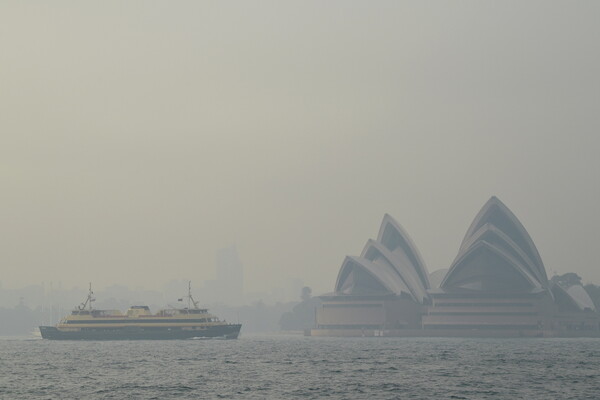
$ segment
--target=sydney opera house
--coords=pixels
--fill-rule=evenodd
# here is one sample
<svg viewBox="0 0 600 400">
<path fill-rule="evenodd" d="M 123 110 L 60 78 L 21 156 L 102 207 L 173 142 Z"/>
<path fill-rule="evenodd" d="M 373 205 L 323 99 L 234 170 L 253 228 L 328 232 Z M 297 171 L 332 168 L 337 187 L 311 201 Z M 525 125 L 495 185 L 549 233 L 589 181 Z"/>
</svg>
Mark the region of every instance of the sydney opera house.
<svg viewBox="0 0 600 400">
<path fill-rule="evenodd" d="M 438 271 L 430 276 L 417 248 L 404 229 L 390 215 L 385 215 L 376 240 L 368 240 L 359 256 L 346 256 L 336 279 L 334 292 L 321 296 L 322 302 L 316 312 L 316 327 L 310 334 L 319 336 L 600 336 L 600 320 L 591 299 L 581 284 L 566 285 L 549 281 L 543 262 L 533 241 L 516 216 L 497 197 L 492 197 L 479 212 L 468 229 L 456 257 L 444 275 Z"/>
</svg>

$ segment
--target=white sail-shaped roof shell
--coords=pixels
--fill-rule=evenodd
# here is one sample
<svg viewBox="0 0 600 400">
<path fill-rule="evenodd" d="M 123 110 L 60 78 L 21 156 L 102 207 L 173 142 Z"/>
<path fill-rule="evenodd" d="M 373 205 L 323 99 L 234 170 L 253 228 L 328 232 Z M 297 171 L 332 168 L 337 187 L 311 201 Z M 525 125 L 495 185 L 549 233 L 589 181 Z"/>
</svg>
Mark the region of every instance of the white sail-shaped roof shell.
<svg viewBox="0 0 600 400">
<path fill-rule="evenodd" d="M 375 263 L 360 257 L 350 256 L 346 256 L 338 275 L 336 283 L 336 293 L 341 294 L 392 294 L 402 292 L 409 292 L 406 286 L 395 272 L 393 267 Z"/>
<path fill-rule="evenodd" d="M 547 285 L 547 275 L 542 260 L 534 243 L 527 231 L 518 219 L 497 197 L 493 196 L 485 204 L 475 218 L 466 233 L 460 248 L 459 252 L 462 251 L 472 243 L 469 239 L 484 225 L 489 224 L 494 226 L 510 238 L 529 258 L 532 262 L 536 270 L 535 275 L 539 277 L 541 283 L 545 286 Z"/>
<path fill-rule="evenodd" d="M 532 275 L 542 284 L 546 282 L 545 275 L 541 275 L 539 269 L 524 251 L 506 234 L 495 226 L 489 223 L 486 223 L 479 228 L 474 234 L 470 236 L 461 248 L 456 258 L 457 260 L 476 243 L 482 240 L 492 244 L 508 253 L 514 258 Z"/>
<path fill-rule="evenodd" d="M 518 273 L 512 277 L 515 281 L 515 287 L 527 288 L 532 291 L 538 291 L 548 287 L 548 281 L 544 266 L 537 250 L 531 238 L 523 226 L 512 212 L 496 197 L 492 197 L 481 209 L 467 231 L 455 260 L 452 264 L 440 287 L 446 289 L 465 287 L 463 283 L 471 279 L 486 283 L 493 286 L 491 279 L 495 274 L 508 276 L 511 269 Z M 474 257 L 479 257 L 479 265 L 472 264 Z M 510 292 L 512 289 L 508 281 L 505 289 Z M 494 265 L 499 271 L 489 270 L 490 265 Z M 479 274 L 490 274 L 487 278 Z"/>
<path fill-rule="evenodd" d="M 419 303 L 423 303 L 428 296 L 427 291 L 429 287 L 428 273 L 421 256 L 413 242 L 401 226 L 390 216 L 386 214 L 383 219 L 377 240 L 369 240 L 365 246 L 360 257 L 346 257 L 338 274 L 335 287 L 335 294 L 365 294 L 370 287 L 373 294 L 387 291 L 391 294 L 409 296 Z M 356 279 L 362 279 L 364 282 L 357 282 Z"/>
<path fill-rule="evenodd" d="M 570 297 L 574 299 L 581 311 L 582 310 L 589 309 L 593 311 L 596 309 L 594 303 L 582 285 L 572 285 L 566 290 Z"/>
<path fill-rule="evenodd" d="M 574 311 L 583 311 L 587 310 L 594 311 L 596 310 L 595 304 L 583 286 L 576 284 L 568 286 L 564 286 L 556 282 L 551 288 L 555 295 L 556 302 L 559 307 L 568 307 L 569 310 Z"/>
<path fill-rule="evenodd" d="M 511 291 L 520 290 L 529 292 L 542 290 L 540 283 L 517 259 L 503 249 L 483 240 L 479 240 L 460 254 L 451 267 L 440 286 L 445 289 L 466 289 L 482 291 Z"/>
<path fill-rule="evenodd" d="M 408 234 L 399 223 L 392 218 L 389 214 L 385 214 L 381 224 L 377 240 L 393 254 L 402 265 L 404 269 L 414 277 L 419 280 L 421 286 L 425 289 L 430 288 L 427 269 L 419 251 Z"/>
<path fill-rule="evenodd" d="M 366 259 L 376 264 L 384 265 L 386 268 L 391 267 L 400 278 L 406 287 L 405 292 L 411 295 L 417 301 L 422 303 L 427 296 L 426 288 L 422 284 L 419 278 L 413 274 L 414 269 L 410 264 L 408 258 L 391 252 L 385 246 L 378 242 L 372 239 L 367 242 L 360 257 Z"/>
</svg>

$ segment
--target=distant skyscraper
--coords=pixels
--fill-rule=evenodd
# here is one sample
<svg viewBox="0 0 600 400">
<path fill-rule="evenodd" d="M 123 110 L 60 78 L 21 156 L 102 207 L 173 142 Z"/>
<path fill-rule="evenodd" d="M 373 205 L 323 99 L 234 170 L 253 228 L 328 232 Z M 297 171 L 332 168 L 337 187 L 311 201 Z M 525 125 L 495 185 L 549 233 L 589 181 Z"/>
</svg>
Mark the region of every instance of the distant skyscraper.
<svg viewBox="0 0 600 400">
<path fill-rule="evenodd" d="M 244 303 L 243 276 L 243 266 L 238 254 L 235 244 L 218 250 L 216 257 L 216 280 L 206 281 L 200 297 L 202 301 L 223 303 L 231 305 L 238 305 Z"/>
<path fill-rule="evenodd" d="M 217 281 L 221 285 L 226 292 L 226 297 L 238 303 L 243 300 L 243 282 L 244 278 L 243 273 L 243 266 L 241 261 L 237 252 L 236 245 L 231 246 L 218 250 L 216 262 Z"/>
</svg>

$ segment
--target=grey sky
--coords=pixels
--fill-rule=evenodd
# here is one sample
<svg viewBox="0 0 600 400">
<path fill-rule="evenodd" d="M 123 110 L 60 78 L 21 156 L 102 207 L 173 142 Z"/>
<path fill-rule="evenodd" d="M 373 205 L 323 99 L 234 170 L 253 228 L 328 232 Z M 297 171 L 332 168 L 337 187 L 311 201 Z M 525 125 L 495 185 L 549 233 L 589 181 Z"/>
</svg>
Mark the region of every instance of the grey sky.
<svg viewBox="0 0 600 400">
<path fill-rule="evenodd" d="M 600 285 L 598 258 L 600 114 L 600 2 L 483 2 L 317 1 L 285 2 L 109 1 L 83 2 L 3 1 L 0 7 L 0 279 L 5 287 L 47 281 L 83 286 L 91 279 L 100 287 L 114 283 L 155 287 L 168 280 L 185 278 L 200 281 L 214 277 L 215 250 L 235 242 L 244 263 L 247 291 L 267 290 L 299 277 L 317 293 L 331 290 L 344 255 L 359 253 L 367 239 L 375 236 L 384 212 L 392 214 L 410 233 L 431 271 L 450 264 L 471 221 L 490 195 L 496 195 L 519 217 L 538 247 L 549 273 L 572 271 Z"/>
</svg>

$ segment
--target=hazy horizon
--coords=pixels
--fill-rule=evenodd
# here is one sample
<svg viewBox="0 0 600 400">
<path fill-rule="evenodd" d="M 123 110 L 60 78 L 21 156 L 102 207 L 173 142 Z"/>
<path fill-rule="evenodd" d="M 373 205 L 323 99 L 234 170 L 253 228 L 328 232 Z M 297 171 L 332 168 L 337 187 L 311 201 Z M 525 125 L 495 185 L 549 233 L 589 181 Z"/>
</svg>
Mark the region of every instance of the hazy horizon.
<svg viewBox="0 0 600 400">
<path fill-rule="evenodd" d="M 0 281 L 5 289 L 51 281 L 84 288 L 90 280 L 99 289 L 115 284 L 152 289 L 169 280 L 189 279 L 198 283 L 214 279 L 216 251 L 235 243 L 244 267 L 245 292 L 268 291 L 298 278 L 317 295 L 332 290 L 343 257 L 360 253 L 366 240 L 375 237 L 384 213 L 392 215 L 410 234 L 431 272 L 450 265 L 473 218 L 492 194 L 499 197 L 519 218 L 535 242 L 549 275 L 576 272 L 586 282 L 600 284 L 600 270 L 595 252 L 599 226 L 600 114 L 599 2 L 530 1 L 437 3 L 384 1 L 278 2 L 43 2 L 4 1 L 0 8 Z"/>
</svg>

